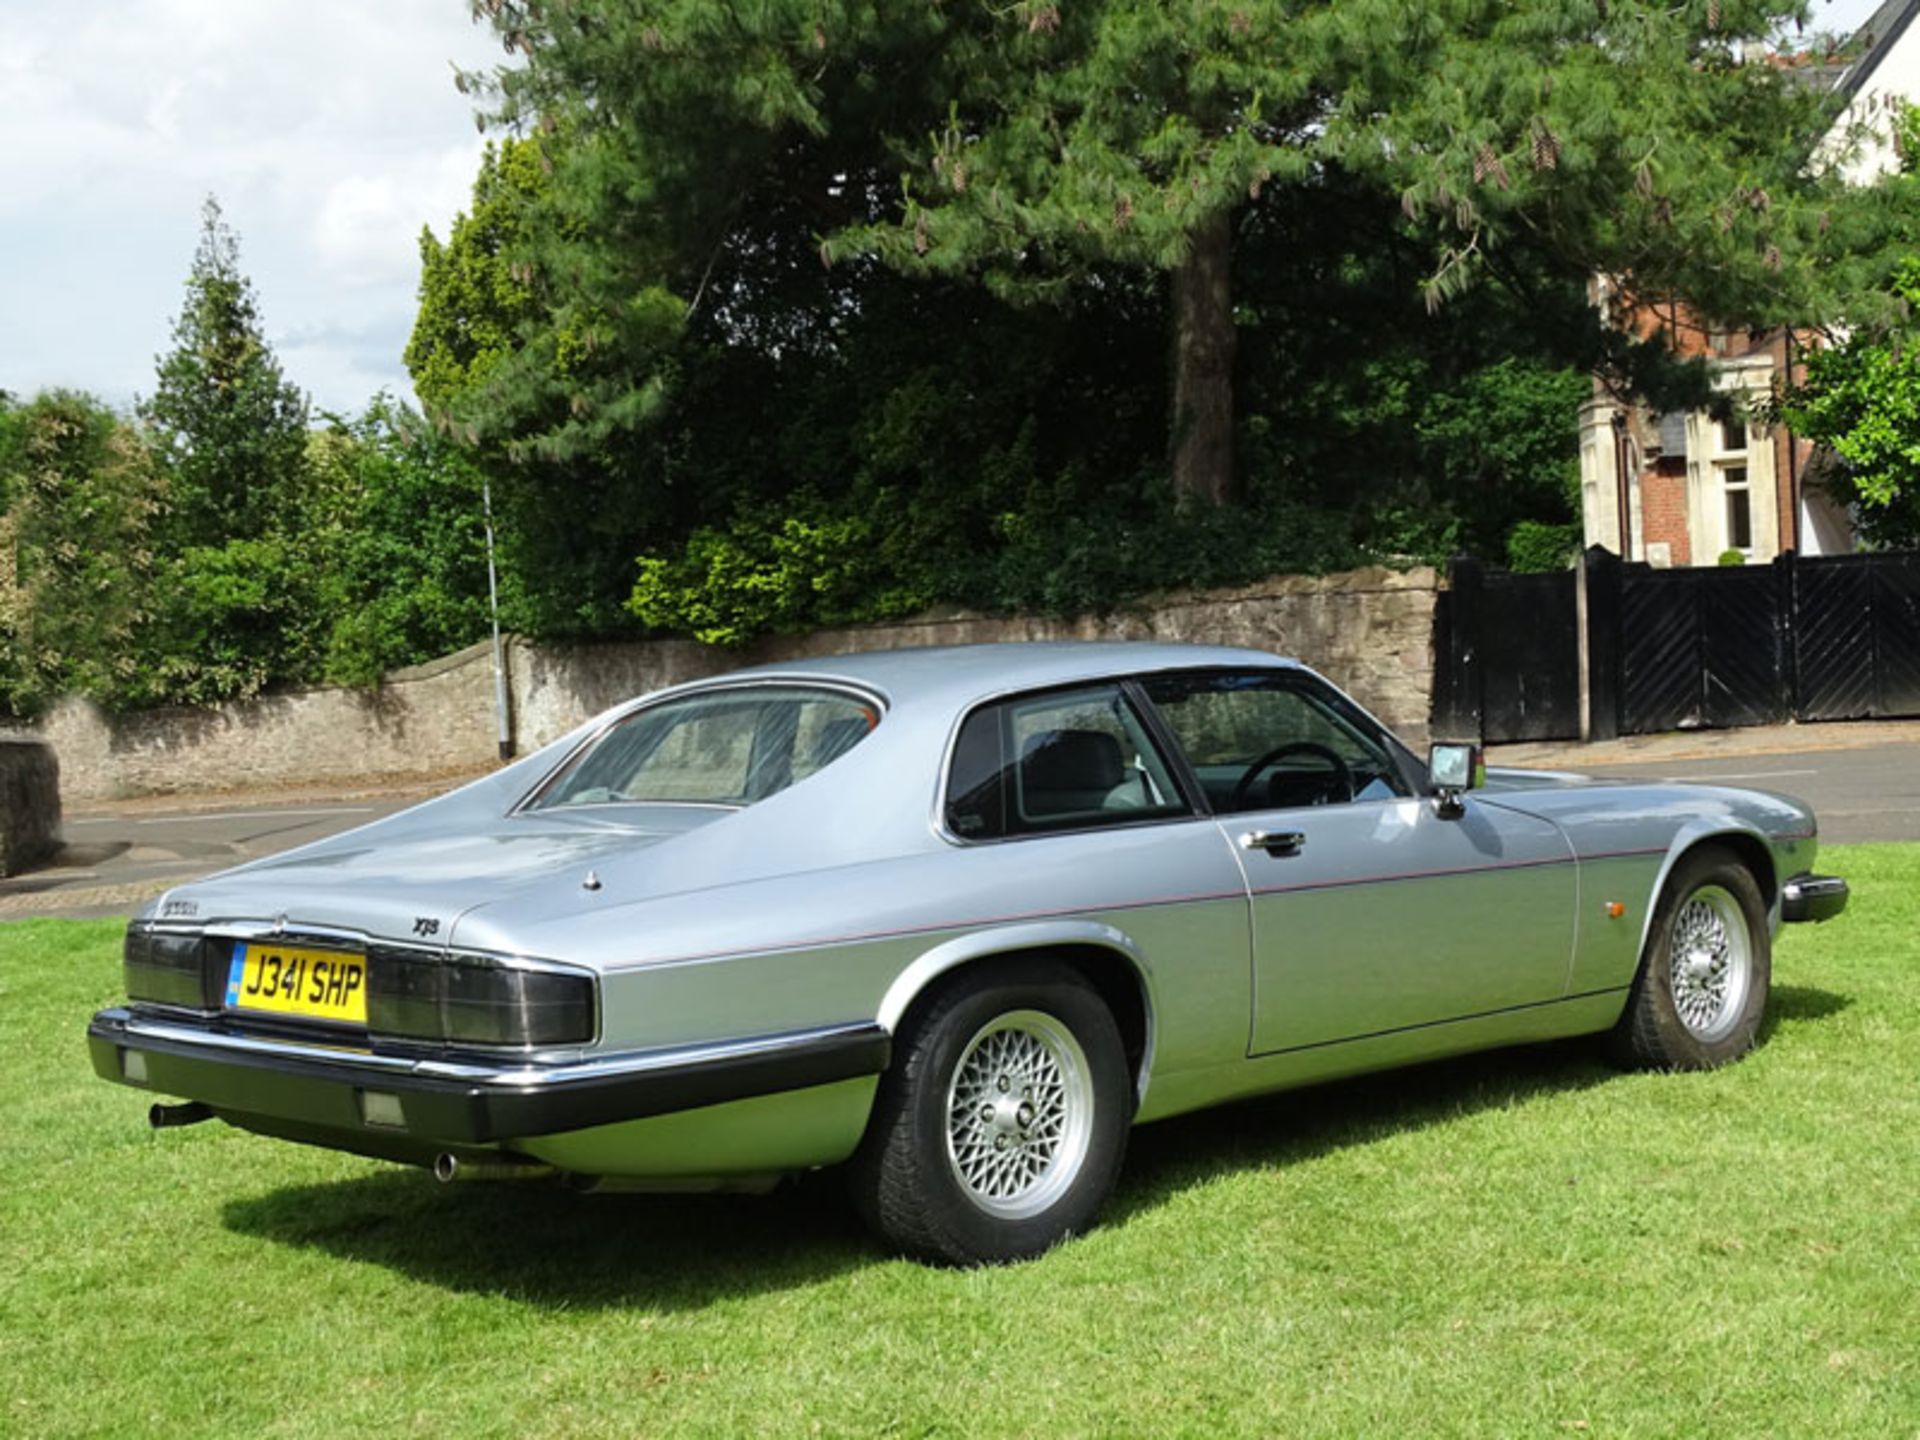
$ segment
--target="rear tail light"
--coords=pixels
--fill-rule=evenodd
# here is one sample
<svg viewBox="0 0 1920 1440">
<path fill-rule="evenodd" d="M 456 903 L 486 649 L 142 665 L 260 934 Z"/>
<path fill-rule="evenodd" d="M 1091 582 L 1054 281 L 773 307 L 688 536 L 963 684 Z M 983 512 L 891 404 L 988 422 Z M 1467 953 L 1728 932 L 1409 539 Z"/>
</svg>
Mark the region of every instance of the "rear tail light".
<svg viewBox="0 0 1920 1440">
<path fill-rule="evenodd" d="M 367 1022 L 370 1032 L 390 1037 L 453 1044 L 529 1047 L 558 1046 L 591 1042 L 596 1031 L 594 978 L 579 972 L 517 965 L 487 958 L 420 954 L 374 949 L 367 957 Z M 221 1008 L 235 941 L 230 937 L 207 938 L 197 933 L 170 932 L 135 923 L 125 934 L 123 960 L 126 993 L 131 1000 L 208 1011 Z"/>
<path fill-rule="evenodd" d="M 124 987 L 130 999 L 204 1010 L 216 1007 L 219 976 L 209 977 L 209 949 L 200 934 L 159 931 L 137 924 L 128 927 L 123 946 Z"/>
<path fill-rule="evenodd" d="M 483 959 L 421 956 L 376 952 L 369 960 L 368 1027 L 376 1034 L 446 1043 L 534 1047 L 586 1043 L 594 1036 L 594 981 L 587 974 L 524 967 Z"/>
</svg>

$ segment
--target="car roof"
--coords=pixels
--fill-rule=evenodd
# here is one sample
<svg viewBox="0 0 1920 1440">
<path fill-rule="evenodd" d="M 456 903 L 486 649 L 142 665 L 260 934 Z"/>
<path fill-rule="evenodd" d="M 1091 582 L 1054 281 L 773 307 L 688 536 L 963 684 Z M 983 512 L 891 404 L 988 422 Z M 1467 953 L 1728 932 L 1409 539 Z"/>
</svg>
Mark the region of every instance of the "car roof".
<svg viewBox="0 0 1920 1440">
<path fill-rule="evenodd" d="M 1226 667 L 1299 668 L 1296 661 L 1254 649 L 1181 643 L 1134 641 L 1035 641 L 877 650 L 791 660 L 749 667 L 703 683 L 710 684 L 781 677 L 847 681 L 876 689 L 895 701 L 940 700 L 952 701 L 1111 676 L 1177 669 Z"/>
</svg>

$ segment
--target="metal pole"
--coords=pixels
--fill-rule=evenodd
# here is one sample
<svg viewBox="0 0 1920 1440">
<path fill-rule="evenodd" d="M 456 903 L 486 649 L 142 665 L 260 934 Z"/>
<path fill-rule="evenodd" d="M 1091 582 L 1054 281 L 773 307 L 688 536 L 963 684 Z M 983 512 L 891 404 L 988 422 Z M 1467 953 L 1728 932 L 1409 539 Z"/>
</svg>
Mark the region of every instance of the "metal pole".
<svg viewBox="0 0 1920 1440">
<path fill-rule="evenodd" d="M 1575 566 L 1576 641 L 1579 723 L 1579 739 L 1583 744 L 1592 740 L 1592 714 L 1590 633 L 1587 552 L 1583 548 Z"/>
<path fill-rule="evenodd" d="M 1791 541 L 1790 548 L 1797 554 L 1802 547 L 1801 486 L 1797 463 L 1797 439 L 1790 427 L 1782 425 L 1786 440 Z M 1795 339 L 1792 329 L 1785 330 L 1783 349 L 1786 388 L 1791 389 L 1795 383 L 1794 366 Z"/>
<path fill-rule="evenodd" d="M 510 725 L 506 679 L 498 607 L 494 533 L 491 510 L 490 480 L 483 474 L 483 505 L 489 590 L 493 670 L 498 738 L 498 756 L 503 761 L 513 758 L 514 746 Z"/>
</svg>

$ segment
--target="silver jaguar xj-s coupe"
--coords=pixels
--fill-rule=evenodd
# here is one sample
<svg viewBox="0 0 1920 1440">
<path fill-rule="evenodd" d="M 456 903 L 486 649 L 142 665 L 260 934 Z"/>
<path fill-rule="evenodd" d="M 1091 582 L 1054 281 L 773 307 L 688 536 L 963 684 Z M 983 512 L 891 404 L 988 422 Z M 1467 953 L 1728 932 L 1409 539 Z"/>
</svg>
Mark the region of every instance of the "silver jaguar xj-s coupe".
<svg viewBox="0 0 1920 1440">
<path fill-rule="evenodd" d="M 1159 644 L 1032 644 L 874 653 L 752 669 L 639 698 L 484 780 L 364 828 L 172 890 L 130 925 L 125 944 L 126 1003 L 92 1019 L 91 1060 L 101 1076 L 185 1102 L 152 1105 L 155 1126 L 214 1118 L 265 1135 L 427 1166 L 441 1177 L 550 1174 L 585 1187 L 759 1187 L 789 1173 L 843 1164 L 857 1204 L 892 1246 L 962 1264 L 1028 1256 L 1091 1224 L 1116 1179 L 1130 1126 L 1254 1094 L 1471 1050 L 1594 1032 L 1631 1064 L 1692 1069 L 1732 1061 L 1753 1044 L 1769 992 L 1770 940 L 1780 921 L 1825 919 L 1845 906 L 1845 882 L 1813 874 L 1816 822 L 1798 801 L 1743 789 L 1482 771 L 1470 747 L 1437 745 L 1425 764 L 1340 691 L 1299 664 L 1252 651 Z"/>
</svg>

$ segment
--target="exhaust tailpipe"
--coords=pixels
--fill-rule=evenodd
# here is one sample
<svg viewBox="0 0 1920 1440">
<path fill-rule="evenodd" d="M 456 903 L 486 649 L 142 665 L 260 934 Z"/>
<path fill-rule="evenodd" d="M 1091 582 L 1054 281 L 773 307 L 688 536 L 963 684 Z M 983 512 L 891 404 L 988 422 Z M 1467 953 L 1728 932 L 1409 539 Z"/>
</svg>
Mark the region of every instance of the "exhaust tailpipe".
<svg viewBox="0 0 1920 1440">
<path fill-rule="evenodd" d="M 506 1161 L 494 1162 L 465 1160 L 449 1152 L 442 1152 L 434 1158 L 431 1168 L 435 1179 L 443 1184 L 474 1181 L 515 1181 L 552 1179 L 559 1173 L 555 1167 L 533 1163 Z"/>
<path fill-rule="evenodd" d="M 175 1105 L 156 1103 L 150 1106 L 147 1119 L 151 1129 L 156 1130 L 194 1125 L 214 1118 L 214 1110 L 203 1102 L 192 1101 Z"/>
</svg>

